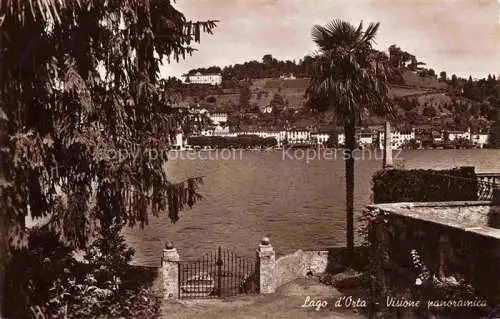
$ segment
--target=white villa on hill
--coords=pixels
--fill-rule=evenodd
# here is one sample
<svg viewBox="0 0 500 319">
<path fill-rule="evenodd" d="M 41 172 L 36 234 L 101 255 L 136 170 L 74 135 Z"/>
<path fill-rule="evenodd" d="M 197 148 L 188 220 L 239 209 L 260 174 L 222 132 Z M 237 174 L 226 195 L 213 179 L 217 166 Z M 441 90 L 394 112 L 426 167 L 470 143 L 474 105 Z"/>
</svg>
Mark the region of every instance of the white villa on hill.
<svg viewBox="0 0 500 319">
<path fill-rule="evenodd" d="M 212 122 L 216 125 L 223 124 L 221 125 L 225 125 L 226 124 L 228 120 L 228 116 L 227 113 L 208 113 L 208 116 Z"/>
<path fill-rule="evenodd" d="M 272 113 L 273 107 L 269 106 L 265 107 L 262 111 L 262 113 L 268 114 Z"/>
<path fill-rule="evenodd" d="M 281 80 L 292 80 L 296 79 L 296 78 L 293 73 L 289 73 L 291 74 L 282 74 L 280 77 Z"/>
<path fill-rule="evenodd" d="M 183 82 L 184 83 L 201 84 L 220 85 L 222 82 L 222 76 L 220 73 L 214 74 L 203 74 L 199 72 L 198 72 L 193 75 L 182 74 L 181 78 Z"/>
</svg>

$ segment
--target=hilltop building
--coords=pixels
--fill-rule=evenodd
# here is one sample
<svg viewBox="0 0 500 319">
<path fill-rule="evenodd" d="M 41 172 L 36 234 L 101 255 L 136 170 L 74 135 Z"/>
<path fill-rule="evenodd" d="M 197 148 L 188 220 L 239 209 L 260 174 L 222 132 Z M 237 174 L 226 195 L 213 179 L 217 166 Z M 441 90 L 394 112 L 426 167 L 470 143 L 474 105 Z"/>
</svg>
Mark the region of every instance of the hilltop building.
<svg viewBox="0 0 500 319">
<path fill-rule="evenodd" d="M 228 120 L 228 116 L 227 113 L 208 113 L 208 116 L 213 123 L 213 124 L 218 125 L 224 125 L 226 124 Z"/>
<path fill-rule="evenodd" d="M 220 73 L 204 74 L 198 72 L 192 75 L 184 74 L 181 76 L 182 82 L 188 84 L 199 84 L 220 85 L 222 82 L 222 76 Z"/>
<path fill-rule="evenodd" d="M 262 113 L 267 114 L 268 114 L 272 113 L 273 109 L 273 107 L 272 106 L 269 106 L 265 107 L 262 111 Z"/>
<path fill-rule="evenodd" d="M 291 74 L 282 74 L 280 77 L 281 80 L 295 80 L 296 78 L 293 73 L 289 73 Z"/>
</svg>

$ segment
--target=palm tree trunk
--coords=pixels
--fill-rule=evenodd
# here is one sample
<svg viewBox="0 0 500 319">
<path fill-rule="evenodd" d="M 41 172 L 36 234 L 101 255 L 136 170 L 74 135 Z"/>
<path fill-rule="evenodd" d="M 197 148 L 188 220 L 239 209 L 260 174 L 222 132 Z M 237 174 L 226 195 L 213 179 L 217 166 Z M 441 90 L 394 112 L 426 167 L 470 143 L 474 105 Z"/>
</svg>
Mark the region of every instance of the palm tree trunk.
<svg viewBox="0 0 500 319">
<path fill-rule="evenodd" d="M 9 245 L 8 240 L 9 224 L 9 217 L 7 214 L 6 203 L 4 195 L 4 189 L 7 185 L 5 177 L 6 159 L 0 153 L 0 318 L 2 318 L 2 311 L 4 295 L 5 279 L 5 275 L 7 264 L 9 260 Z M 6 122 L 0 116 L 0 147 L 7 147 L 7 131 Z M 1 106 L 0 108 L 0 112 L 2 112 Z"/>
<path fill-rule="evenodd" d="M 0 318 L 2 318 L 2 312 L 4 295 L 5 279 L 6 268 L 9 255 L 8 235 L 9 227 L 8 229 L 9 221 L 8 216 L 4 208 L 5 202 L 3 202 L 3 188 L 6 184 L 4 171 L 5 167 L 4 159 L 0 159 L 0 187 L 3 187 L 0 190 Z M 8 138 L 6 121 L 0 115 L 0 147 L 6 147 L 7 139 Z M 3 71 L 3 61 L 0 61 L 0 83 L 3 83 L 2 79 Z M 0 98 L 3 98 L 4 89 L 2 85 L 0 89 Z M 2 36 L 0 34 L 0 51 L 3 50 Z M 0 108 L 0 113 L 4 111 Z"/>
<path fill-rule="evenodd" d="M 2 312 L 4 295 L 5 281 L 5 275 L 7 264 L 9 259 L 8 234 L 8 223 L 7 214 L 2 210 L 0 213 L 0 318 L 2 318 Z"/>
<path fill-rule="evenodd" d="M 348 262 L 352 263 L 354 252 L 354 224 L 353 226 L 354 218 L 354 161 L 353 152 L 356 146 L 355 139 L 355 120 L 349 119 L 345 124 L 344 128 L 346 149 L 344 158 L 345 160 L 346 188 L 346 236 L 347 254 Z"/>
</svg>

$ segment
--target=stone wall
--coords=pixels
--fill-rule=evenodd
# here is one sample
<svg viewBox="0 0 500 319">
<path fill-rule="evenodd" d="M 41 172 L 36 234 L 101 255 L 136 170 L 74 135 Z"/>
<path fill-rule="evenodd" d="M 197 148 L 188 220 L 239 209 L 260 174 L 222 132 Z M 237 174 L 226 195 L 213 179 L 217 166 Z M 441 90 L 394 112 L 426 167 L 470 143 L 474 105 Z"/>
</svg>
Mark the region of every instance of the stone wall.
<svg viewBox="0 0 500 319">
<path fill-rule="evenodd" d="M 369 239 L 372 246 L 373 258 L 373 270 L 380 284 L 378 295 L 382 297 L 391 294 L 390 290 L 398 286 L 420 288 L 416 286 L 436 287 L 443 284 L 449 288 L 472 286 L 476 296 L 487 300 L 493 306 L 500 303 L 500 231 L 497 220 L 500 216 L 500 207 L 487 202 L 442 202 L 440 203 L 402 203 L 373 205 L 368 207 L 367 213 L 372 215 L 369 225 Z M 414 261 L 412 255 L 419 255 L 420 265 Z"/>
<path fill-rule="evenodd" d="M 294 280 L 298 278 L 305 277 L 309 275 L 318 275 L 323 273 L 326 271 L 328 262 L 328 251 L 307 251 L 298 250 L 295 253 L 283 256 L 276 260 L 276 268 L 275 272 L 276 280 L 276 287 L 278 287 Z"/>
<path fill-rule="evenodd" d="M 270 243 L 269 238 L 265 237 L 256 250 L 256 268 L 254 273 L 248 276 L 242 284 L 240 293 L 251 292 L 258 292 L 262 294 L 271 294 L 275 292 L 277 288 L 298 278 L 302 278 L 313 275 L 320 275 L 341 265 L 338 259 L 338 254 L 331 251 L 305 251 L 299 250 L 294 253 L 277 258 L 273 247 Z M 180 284 L 179 281 L 179 265 L 180 259 L 177 251 L 171 243 L 166 243 L 162 256 L 162 266 L 160 270 L 162 277 L 164 296 L 167 299 L 176 299 L 180 297 L 178 292 Z M 250 289 L 246 286 L 252 286 L 257 286 L 257 289 Z"/>
</svg>

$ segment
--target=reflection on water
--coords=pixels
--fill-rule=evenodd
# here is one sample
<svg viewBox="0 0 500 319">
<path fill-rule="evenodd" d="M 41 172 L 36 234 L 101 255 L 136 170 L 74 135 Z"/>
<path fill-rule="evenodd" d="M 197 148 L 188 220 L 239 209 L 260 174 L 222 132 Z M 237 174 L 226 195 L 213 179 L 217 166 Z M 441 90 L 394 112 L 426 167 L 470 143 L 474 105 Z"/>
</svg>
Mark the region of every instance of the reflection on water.
<svg viewBox="0 0 500 319">
<path fill-rule="evenodd" d="M 269 236 L 278 254 L 286 254 L 299 249 L 314 249 L 345 245 L 345 208 L 344 163 L 341 155 L 330 157 L 318 156 L 310 160 L 299 156 L 293 157 L 278 151 L 273 152 L 244 152 L 241 157 L 232 158 L 220 157 L 216 159 L 183 159 L 179 157 L 167 163 L 167 174 L 175 181 L 194 176 L 204 176 L 204 185 L 199 187 L 204 199 L 191 209 L 185 210 L 176 224 L 172 224 L 166 215 L 158 218 L 150 217 L 150 223 L 143 229 L 137 228 L 125 230 L 128 242 L 136 249 L 135 263 L 148 265 L 159 265 L 163 243 L 167 240 L 173 241 L 183 259 L 201 256 L 206 251 L 221 245 L 229 248 L 239 254 L 253 256 L 262 236 Z M 442 169 L 461 166 L 475 166 L 477 172 L 500 172 L 500 150 L 420 150 L 399 153 L 398 157 L 404 159 L 405 168 L 425 168 Z M 371 177 L 381 166 L 381 156 L 371 159 L 367 156 L 356 162 L 355 213 L 358 217 L 362 210 L 371 200 Z"/>
</svg>

